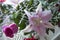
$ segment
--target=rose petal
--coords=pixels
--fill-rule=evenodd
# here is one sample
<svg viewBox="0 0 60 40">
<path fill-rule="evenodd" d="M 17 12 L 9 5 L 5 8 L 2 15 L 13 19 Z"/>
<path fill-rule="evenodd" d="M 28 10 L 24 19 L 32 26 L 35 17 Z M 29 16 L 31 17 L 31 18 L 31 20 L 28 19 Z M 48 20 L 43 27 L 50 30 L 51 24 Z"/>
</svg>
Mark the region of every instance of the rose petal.
<svg viewBox="0 0 60 40">
<path fill-rule="evenodd" d="M 18 26 L 14 23 L 13 23 L 8 26 L 12 29 L 10 30 L 13 30 L 13 33 L 17 33 L 18 31 Z"/>
<path fill-rule="evenodd" d="M 3 25 L 2 28 L 3 33 L 5 30 L 8 26 L 9 25 Z"/>
<path fill-rule="evenodd" d="M 0 0 L 0 2 L 5 2 L 7 0 Z"/>
<path fill-rule="evenodd" d="M 7 27 L 4 32 L 7 37 L 11 37 L 12 39 L 13 35 L 13 30 L 12 30 L 8 27 Z"/>
</svg>

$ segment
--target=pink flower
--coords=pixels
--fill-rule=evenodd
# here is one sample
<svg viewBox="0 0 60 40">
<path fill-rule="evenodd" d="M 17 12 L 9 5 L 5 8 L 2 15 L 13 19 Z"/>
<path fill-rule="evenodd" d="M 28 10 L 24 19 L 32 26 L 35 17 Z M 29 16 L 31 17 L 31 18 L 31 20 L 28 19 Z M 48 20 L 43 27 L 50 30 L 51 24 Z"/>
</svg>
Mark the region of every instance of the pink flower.
<svg viewBox="0 0 60 40">
<path fill-rule="evenodd" d="M 17 25 L 13 23 L 14 24 L 10 24 L 9 26 L 13 31 L 13 33 L 17 33 L 18 29 L 18 26 Z"/>
<path fill-rule="evenodd" d="M 0 2 L 5 2 L 5 0 L 0 0 Z"/>
<path fill-rule="evenodd" d="M 17 25 L 13 23 L 14 24 L 7 25 L 9 26 L 5 25 L 3 26 L 2 29 L 6 36 L 12 38 L 13 37 L 16 32 L 17 34 L 18 28 L 18 26 Z"/>
<path fill-rule="evenodd" d="M 0 0 L 0 4 L 6 1 L 7 0 Z"/>
<path fill-rule="evenodd" d="M 46 32 L 46 28 L 53 28 L 53 25 L 48 21 L 51 20 L 52 16 L 51 11 L 49 10 L 42 11 L 42 7 L 41 4 L 39 4 L 37 10 L 36 8 L 36 12 L 31 13 L 25 10 L 24 10 L 26 14 L 28 17 L 29 21 L 29 25 L 22 31 L 27 32 L 28 32 L 32 30 L 33 30 L 39 34 L 41 36 L 45 37 Z"/>
<path fill-rule="evenodd" d="M 14 36 L 13 33 L 14 35 L 13 30 L 11 30 L 8 26 L 4 31 L 5 35 L 8 37 L 12 38 Z"/>
</svg>

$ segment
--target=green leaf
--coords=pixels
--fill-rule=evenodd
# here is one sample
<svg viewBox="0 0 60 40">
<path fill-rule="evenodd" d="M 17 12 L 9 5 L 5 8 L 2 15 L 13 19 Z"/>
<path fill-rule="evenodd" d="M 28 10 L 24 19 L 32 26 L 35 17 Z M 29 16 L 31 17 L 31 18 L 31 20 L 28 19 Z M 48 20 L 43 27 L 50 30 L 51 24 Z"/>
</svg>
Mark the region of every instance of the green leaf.
<svg viewBox="0 0 60 40">
<path fill-rule="evenodd" d="M 4 22 L 2 21 L 4 20 L 0 20 L 0 23 Z"/>
<path fill-rule="evenodd" d="M 26 26 L 26 21 L 24 20 L 23 19 L 19 25 L 20 26 L 20 30 L 23 30 Z"/>
</svg>

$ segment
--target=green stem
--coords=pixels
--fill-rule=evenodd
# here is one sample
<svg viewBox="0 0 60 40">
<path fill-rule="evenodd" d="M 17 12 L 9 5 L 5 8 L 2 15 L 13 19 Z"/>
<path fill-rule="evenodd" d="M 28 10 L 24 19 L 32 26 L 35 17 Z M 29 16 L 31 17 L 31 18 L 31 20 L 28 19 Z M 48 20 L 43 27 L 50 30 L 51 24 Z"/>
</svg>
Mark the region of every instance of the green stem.
<svg viewBox="0 0 60 40">
<path fill-rule="evenodd" d="M 1 3 L 0 6 L 0 12 L 2 8 L 1 9 L 2 5 Z"/>
</svg>

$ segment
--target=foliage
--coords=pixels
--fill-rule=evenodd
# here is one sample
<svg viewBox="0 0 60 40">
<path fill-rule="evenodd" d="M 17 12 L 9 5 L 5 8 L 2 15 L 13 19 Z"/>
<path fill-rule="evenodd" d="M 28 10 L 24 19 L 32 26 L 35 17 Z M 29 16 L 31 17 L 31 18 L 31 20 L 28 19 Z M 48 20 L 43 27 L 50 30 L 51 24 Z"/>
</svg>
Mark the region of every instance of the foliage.
<svg viewBox="0 0 60 40">
<path fill-rule="evenodd" d="M 28 10 L 28 11 L 35 11 L 36 8 L 37 8 L 37 6 L 39 4 L 39 2 L 37 2 L 38 0 L 36 1 L 35 0 L 25 1 L 21 3 L 17 6 L 16 12 L 12 15 L 16 18 L 13 19 L 16 24 L 18 24 L 19 27 L 20 27 L 20 30 L 24 29 L 28 23 L 29 24 L 28 19 L 27 19 L 27 16 L 25 15 L 25 13 L 24 13 L 24 9 Z M 36 2 L 38 3 L 36 4 Z M 16 13 L 17 12 L 17 13 Z"/>
<path fill-rule="evenodd" d="M 34 12 L 36 9 L 39 3 L 41 2 L 43 7 L 43 10 L 48 9 L 50 9 L 52 12 L 53 16 L 51 20 L 50 21 L 53 25 L 57 25 L 59 20 L 60 20 L 60 12 L 58 11 L 56 6 L 54 5 L 56 4 L 60 1 L 56 0 L 51 0 L 53 1 L 49 0 L 28 0 L 30 1 L 25 0 L 25 1 L 19 4 L 16 8 L 17 9 L 12 9 L 14 8 L 10 5 L 2 5 L 1 10 L 2 8 L 2 14 L 3 14 L 0 18 L 1 19 L 2 17 L 2 20 L 0 20 L 1 24 L 3 21 L 3 19 L 5 15 L 9 15 L 7 16 L 12 15 L 10 17 L 12 21 L 14 21 L 18 26 L 19 28 L 20 26 L 20 30 L 24 29 L 25 28 L 27 24 L 29 24 L 27 16 L 25 14 L 24 9 L 28 10 L 30 12 Z"/>
</svg>

